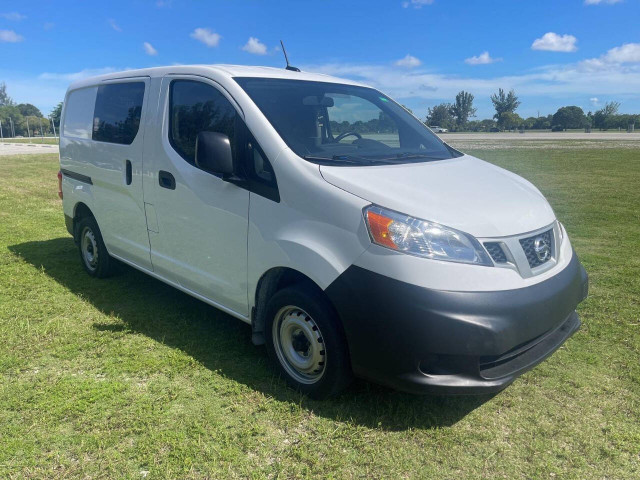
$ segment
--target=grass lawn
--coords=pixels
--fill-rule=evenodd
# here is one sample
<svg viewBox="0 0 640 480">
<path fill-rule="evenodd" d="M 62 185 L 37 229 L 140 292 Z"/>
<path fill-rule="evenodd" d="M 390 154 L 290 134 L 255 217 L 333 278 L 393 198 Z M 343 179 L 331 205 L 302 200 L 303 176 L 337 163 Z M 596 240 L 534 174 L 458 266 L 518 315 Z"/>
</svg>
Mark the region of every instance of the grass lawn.
<svg viewBox="0 0 640 480">
<path fill-rule="evenodd" d="M 95 280 L 83 273 L 73 241 L 65 230 L 60 202 L 57 198 L 57 155 L 0 156 L 0 478 L 304 478 L 568 478 L 627 479 L 640 477 L 640 149 L 517 149 L 470 150 L 533 181 L 550 200 L 591 277 L 590 297 L 578 308 L 584 325 L 556 354 L 494 397 L 421 397 L 407 395 L 359 381 L 341 398 L 323 402 L 311 401 L 286 388 L 268 362 L 264 349 L 251 346 L 249 326 L 138 272 L 126 268 L 121 275 L 105 280 Z"/>
<path fill-rule="evenodd" d="M 5 138 L 2 140 L 0 140 L 0 143 L 26 143 L 41 144 L 45 144 L 58 145 L 59 143 L 58 139 L 54 137 L 43 137 L 45 138 L 37 137 L 30 138 L 32 139 L 26 138 Z"/>
</svg>

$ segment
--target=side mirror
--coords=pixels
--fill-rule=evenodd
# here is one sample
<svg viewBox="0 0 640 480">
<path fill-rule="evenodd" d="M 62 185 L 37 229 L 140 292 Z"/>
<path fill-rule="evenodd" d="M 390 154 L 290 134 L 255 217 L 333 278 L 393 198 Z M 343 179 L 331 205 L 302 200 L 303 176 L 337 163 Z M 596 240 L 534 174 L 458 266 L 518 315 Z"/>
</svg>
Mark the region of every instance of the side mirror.
<svg viewBox="0 0 640 480">
<path fill-rule="evenodd" d="M 224 176 L 230 176 L 234 173 L 232 152 L 230 142 L 228 136 L 218 132 L 202 131 L 197 136 L 195 152 L 195 165 L 206 171 Z"/>
</svg>

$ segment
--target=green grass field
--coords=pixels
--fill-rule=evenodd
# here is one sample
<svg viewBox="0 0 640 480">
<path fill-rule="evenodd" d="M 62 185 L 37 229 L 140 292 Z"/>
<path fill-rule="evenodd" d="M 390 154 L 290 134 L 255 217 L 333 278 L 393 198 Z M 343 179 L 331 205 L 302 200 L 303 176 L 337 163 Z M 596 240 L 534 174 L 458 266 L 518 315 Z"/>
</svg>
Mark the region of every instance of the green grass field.
<svg viewBox="0 0 640 480">
<path fill-rule="evenodd" d="M 0 156 L 0 478 L 385 478 L 632 479 L 640 476 L 640 149 L 519 149 L 473 150 L 469 152 L 531 179 L 549 199 L 590 275 L 590 298 L 578 307 L 584 326 L 556 354 L 494 397 L 421 397 L 407 395 L 359 381 L 341 398 L 323 402 L 311 401 L 286 388 L 267 361 L 265 350 L 251 345 L 250 327 L 194 299 L 129 268 L 109 280 L 93 280 L 83 272 L 72 240 L 65 230 L 60 201 L 57 197 L 56 155 Z"/>
<path fill-rule="evenodd" d="M 59 142 L 57 138 L 51 137 L 34 137 L 30 139 L 28 138 L 5 138 L 2 140 L 0 140 L 0 143 L 26 143 L 41 144 L 45 144 L 58 145 Z"/>
</svg>

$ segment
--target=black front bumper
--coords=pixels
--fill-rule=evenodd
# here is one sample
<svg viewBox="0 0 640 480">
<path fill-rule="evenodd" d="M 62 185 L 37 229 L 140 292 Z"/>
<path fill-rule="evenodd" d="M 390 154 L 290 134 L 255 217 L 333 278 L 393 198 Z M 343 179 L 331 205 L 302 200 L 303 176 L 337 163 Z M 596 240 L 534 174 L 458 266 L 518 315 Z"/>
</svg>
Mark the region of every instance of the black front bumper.
<svg viewBox="0 0 640 480">
<path fill-rule="evenodd" d="M 575 311 L 577 305 L 588 295 L 588 277 L 574 252 L 571 262 L 558 274 L 540 283 L 520 289 L 504 291 L 461 292 L 432 290 L 395 280 L 356 266 L 351 266 L 327 288 L 326 292 L 336 308 L 344 326 L 349 346 L 353 370 L 356 375 L 402 390 L 418 393 L 452 393 L 461 394 L 497 392 L 510 384 L 516 377 L 545 359 L 579 328 L 580 322 Z"/>
</svg>

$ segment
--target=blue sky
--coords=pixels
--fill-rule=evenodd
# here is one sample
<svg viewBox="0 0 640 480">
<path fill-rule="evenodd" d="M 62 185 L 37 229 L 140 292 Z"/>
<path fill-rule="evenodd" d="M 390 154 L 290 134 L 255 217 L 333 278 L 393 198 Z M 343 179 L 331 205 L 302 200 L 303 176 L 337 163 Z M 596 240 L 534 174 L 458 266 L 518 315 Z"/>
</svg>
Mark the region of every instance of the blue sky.
<svg viewBox="0 0 640 480">
<path fill-rule="evenodd" d="M 622 112 L 640 113 L 640 0 L 519 0 L 499 1 L 423 0 L 352 1 L 340 0 L 291 1 L 227 0 L 196 1 L 180 0 L 77 1 L 49 0 L 22 2 L 0 0 L 0 81 L 7 84 L 9 94 L 17 101 L 33 103 L 46 114 L 62 99 L 68 83 L 83 76 L 131 68 L 190 63 L 226 63 L 283 66 L 282 52 L 277 48 L 280 39 L 284 40 L 292 64 L 304 69 L 357 79 L 380 89 L 413 109 L 422 118 L 430 105 L 453 99 L 462 88 L 475 94 L 479 118 L 488 118 L 494 113 L 488 96 L 499 87 L 515 89 L 522 102 L 517 112 L 523 116 L 552 113 L 562 105 L 578 105 L 586 111 L 599 109 L 608 100 L 620 101 Z"/>
</svg>

